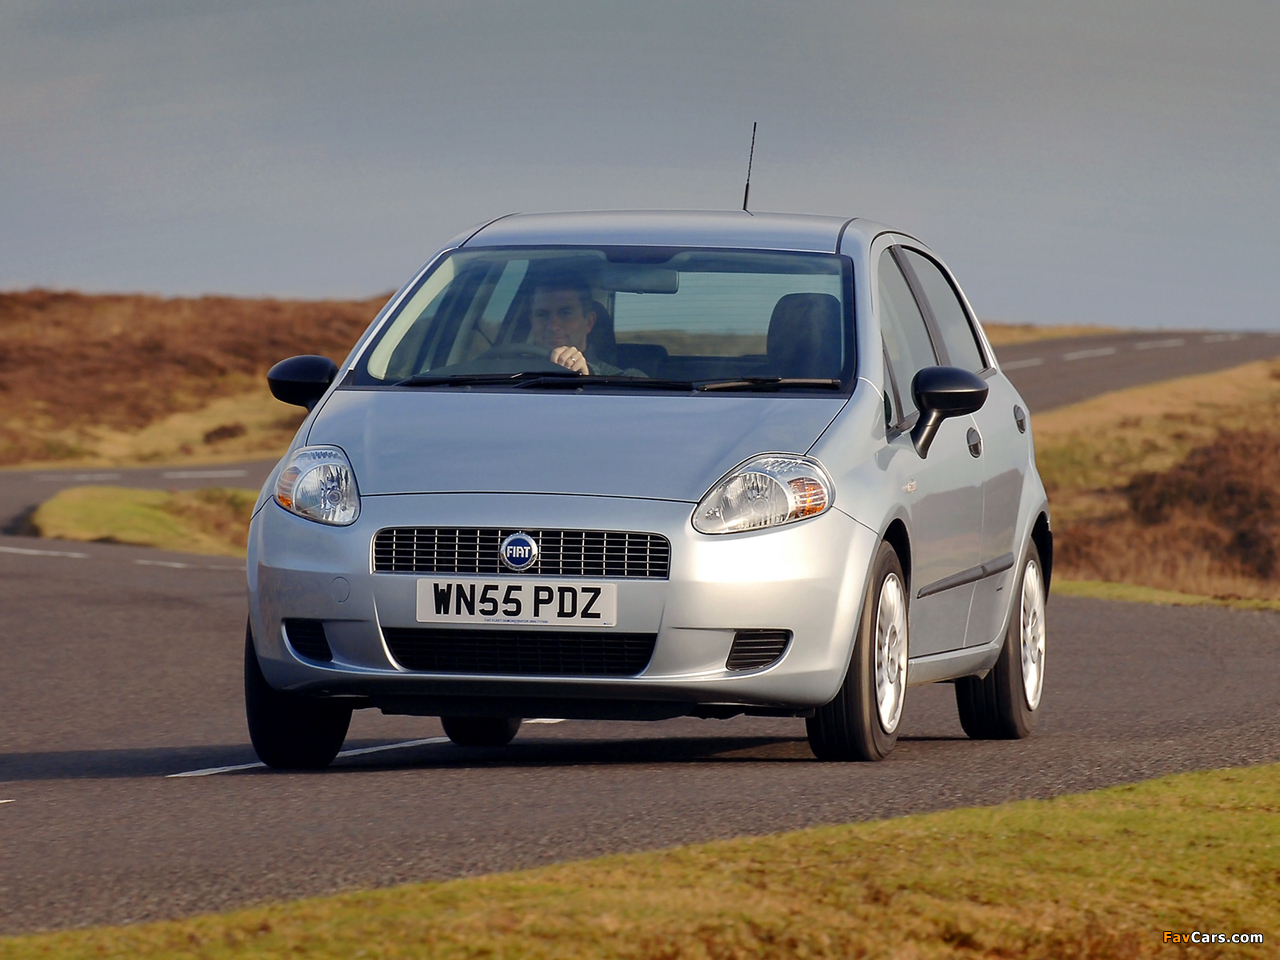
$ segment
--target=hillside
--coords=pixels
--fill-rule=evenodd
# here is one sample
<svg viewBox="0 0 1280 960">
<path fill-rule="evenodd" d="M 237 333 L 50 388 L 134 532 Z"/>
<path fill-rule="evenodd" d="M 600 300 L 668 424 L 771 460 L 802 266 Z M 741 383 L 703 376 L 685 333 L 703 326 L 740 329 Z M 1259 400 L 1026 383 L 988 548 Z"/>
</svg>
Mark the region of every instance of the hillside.
<svg viewBox="0 0 1280 960">
<path fill-rule="evenodd" d="M 177 415 L 204 410 L 218 399 L 253 396 L 255 408 L 297 424 L 293 410 L 271 400 L 264 390 L 263 375 L 276 360 L 299 353 L 320 353 L 340 360 L 387 299 L 386 295 L 362 301 L 297 301 L 219 297 L 191 299 L 127 295 L 97 295 L 37 290 L 0 294 L 0 466 L 31 462 L 153 460 L 159 456 L 203 453 L 184 440 L 172 450 L 122 450 L 120 440 Z M 227 420 L 206 425 L 194 442 L 208 448 L 245 435 L 250 428 L 238 419 Z"/>
</svg>

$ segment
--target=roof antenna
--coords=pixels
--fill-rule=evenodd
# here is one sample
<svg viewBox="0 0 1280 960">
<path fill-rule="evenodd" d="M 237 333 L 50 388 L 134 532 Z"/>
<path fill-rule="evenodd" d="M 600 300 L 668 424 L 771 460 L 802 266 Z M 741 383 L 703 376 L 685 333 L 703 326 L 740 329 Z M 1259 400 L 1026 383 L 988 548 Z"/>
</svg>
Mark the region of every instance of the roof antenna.
<svg viewBox="0 0 1280 960">
<path fill-rule="evenodd" d="M 750 179 L 753 160 L 754 149 L 754 145 L 756 137 L 757 122 L 753 121 L 753 126 L 749 159 L 745 190 L 744 189 L 743 211 L 748 213 L 748 202 L 750 186 Z"/>
</svg>

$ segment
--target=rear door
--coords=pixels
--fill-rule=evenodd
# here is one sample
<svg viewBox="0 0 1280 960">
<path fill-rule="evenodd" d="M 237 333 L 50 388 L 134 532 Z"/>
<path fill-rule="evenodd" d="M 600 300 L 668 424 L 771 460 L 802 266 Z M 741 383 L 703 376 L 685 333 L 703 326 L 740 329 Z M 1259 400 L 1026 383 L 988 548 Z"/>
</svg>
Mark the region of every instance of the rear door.
<svg viewBox="0 0 1280 960">
<path fill-rule="evenodd" d="M 915 452 L 909 434 L 919 415 L 910 391 L 915 373 L 940 361 L 920 306 L 891 248 L 879 255 L 877 284 L 879 311 L 892 404 L 888 442 L 893 454 L 895 480 L 909 515 L 911 543 L 910 657 L 920 657 L 960 648 L 964 646 L 973 588 L 972 580 L 950 586 L 950 581 L 979 564 L 983 504 L 981 464 L 970 454 L 966 436 L 975 425 L 969 416 L 944 421 L 925 460 Z"/>
</svg>

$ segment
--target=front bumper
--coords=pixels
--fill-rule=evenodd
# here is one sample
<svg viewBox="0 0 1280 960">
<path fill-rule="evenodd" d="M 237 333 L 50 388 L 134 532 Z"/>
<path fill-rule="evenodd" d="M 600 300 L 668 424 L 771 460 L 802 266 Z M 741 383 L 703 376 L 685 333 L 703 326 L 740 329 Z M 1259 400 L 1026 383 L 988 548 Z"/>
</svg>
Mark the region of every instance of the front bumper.
<svg viewBox="0 0 1280 960">
<path fill-rule="evenodd" d="M 440 713 L 447 701 L 463 712 L 486 712 L 485 703 L 531 701 L 543 712 L 559 705 L 559 716 L 627 714 L 620 704 L 652 704 L 654 715 L 675 715 L 696 706 L 737 706 L 802 711 L 831 701 L 844 678 L 876 538 L 874 533 L 835 509 L 817 518 L 766 531 L 714 537 L 696 533 L 689 522 L 692 505 L 681 502 L 581 496 L 478 494 L 364 496 L 360 519 L 348 528 L 330 527 L 299 518 L 269 500 L 252 522 L 248 554 L 250 622 L 265 677 L 275 688 L 357 698 L 396 712 Z M 439 674 L 408 671 L 396 663 L 383 639 L 382 627 L 416 627 L 416 574 L 372 573 L 371 544 L 375 532 L 389 526 L 552 528 L 660 533 L 671 541 L 670 577 L 666 580 L 618 579 L 618 632 L 655 633 L 658 638 L 648 667 L 634 677 L 531 676 Z M 756 671 L 729 671 L 724 664 L 738 630 L 790 630 L 793 639 L 780 661 Z M 323 620 L 334 660 L 321 664 L 298 657 L 286 641 L 281 624 L 286 617 Z"/>
</svg>

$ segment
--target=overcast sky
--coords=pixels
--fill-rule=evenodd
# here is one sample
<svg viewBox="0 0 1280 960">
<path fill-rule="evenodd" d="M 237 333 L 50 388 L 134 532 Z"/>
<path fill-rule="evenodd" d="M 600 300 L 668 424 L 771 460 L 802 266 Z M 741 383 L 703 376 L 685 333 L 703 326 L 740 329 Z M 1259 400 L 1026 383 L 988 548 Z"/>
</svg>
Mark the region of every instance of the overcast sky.
<svg viewBox="0 0 1280 960">
<path fill-rule="evenodd" d="M 952 266 L 981 316 L 1008 321 L 1280 329 L 1280 2 L 1101 2 L 592 2 L 252 2 L 0 0 L 0 288 L 365 297 L 397 286 L 442 243 L 469 225 L 506 212 L 612 208 L 732 208 L 740 206 L 752 120 L 760 121 L 752 189 L 753 209 L 869 216 L 921 236 Z"/>
</svg>

